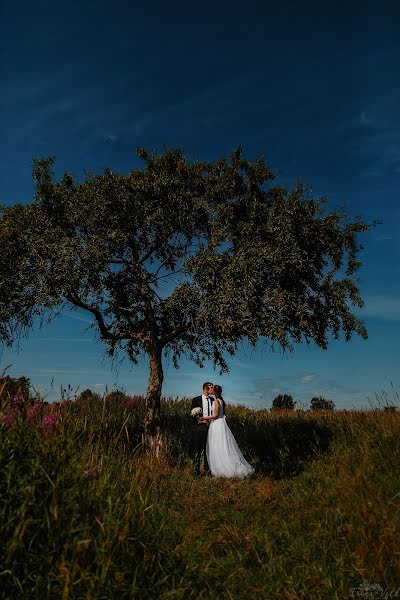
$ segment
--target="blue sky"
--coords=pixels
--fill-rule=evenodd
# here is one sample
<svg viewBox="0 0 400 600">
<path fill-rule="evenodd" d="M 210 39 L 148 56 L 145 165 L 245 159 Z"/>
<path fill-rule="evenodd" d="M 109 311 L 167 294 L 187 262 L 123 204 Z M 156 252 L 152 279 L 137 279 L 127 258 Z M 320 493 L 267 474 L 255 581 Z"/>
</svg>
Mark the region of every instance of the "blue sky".
<svg viewBox="0 0 400 600">
<path fill-rule="evenodd" d="M 260 348 L 253 354 L 244 343 L 226 376 L 185 362 L 178 371 L 166 363 L 164 394 L 176 396 L 197 394 L 206 379 L 222 383 L 227 401 L 267 408 L 278 393 L 291 393 L 300 405 L 321 394 L 333 400 L 338 407 L 366 408 L 377 393 L 399 386 L 400 293 L 399 197 L 400 171 L 400 5 L 396 2 L 266 2 L 262 1 L 234 2 L 94 2 L 85 1 L 35 2 L 2 0 L 0 11 L 0 70 L 2 86 L 0 101 L 0 204 L 32 201 L 32 157 L 57 155 L 56 173 L 70 170 L 80 177 L 85 170 L 99 171 L 105 164 L 122 173 L 140 165 L 134 151 L 138 145 L 161 151 L 167 146 L 182 146 L 188 159 L 212 160 L 230 154 L 240 143 L 249 159 L 262 154 L 283 183 L 290 185 L 298 179 L 311 185 L 315 195 L 328 195 L 331 210 L 343 205 L 351 216 L 360 214 L 367 220 L 380 219 L 383 223 L 362 238 L 364 246 L 359 282 L 366 307 L 361 311 L 370 339 L 333 342 L 327 351 L 299 345 L 293 355 L 270 354 Z M 60 386 L 101 391 L 118 386 L 130 393 L 144 393 L 147 381 L 147 363 L 131 368 L 126 361 L 113 371 L 100 343 L 95 341 L 85 313 L 65 314 L 21 343 L 23 347 L 4 350 L 0 358 L 0 369 L 10 364 L 9 375 L 30 377 L 33 385 L 51 400 L 60 396 Z"/>
</svg>

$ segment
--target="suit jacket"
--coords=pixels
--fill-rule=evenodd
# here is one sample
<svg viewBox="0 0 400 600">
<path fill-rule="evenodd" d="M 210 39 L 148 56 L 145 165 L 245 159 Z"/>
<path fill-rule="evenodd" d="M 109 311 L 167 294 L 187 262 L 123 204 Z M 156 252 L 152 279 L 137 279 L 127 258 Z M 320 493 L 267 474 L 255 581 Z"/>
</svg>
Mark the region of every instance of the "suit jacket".
<svg viewBox="0 0 400 600">
<path fill-rule="evenodd" d="M 189 410 L 193 410 L 193 408 L 198 407 L 202 409 L 200 410 L 203 410 L 202 397 L 202 395 L 193 398 L 191 402 L 191 409 Z M 196 429 L 208 429 L 209 423 L 209 422 L 198 423 L 196 417 L 192 417 Z M 212 401 L 211 399 L 210 405 L 210 409 L 212 412 Z"/>
</svg>

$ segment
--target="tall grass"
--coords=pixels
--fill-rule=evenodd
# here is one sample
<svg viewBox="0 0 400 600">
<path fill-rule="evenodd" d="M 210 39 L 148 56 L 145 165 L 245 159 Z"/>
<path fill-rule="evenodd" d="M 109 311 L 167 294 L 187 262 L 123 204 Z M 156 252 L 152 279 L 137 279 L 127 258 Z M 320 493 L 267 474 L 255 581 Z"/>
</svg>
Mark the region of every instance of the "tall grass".
<svg viewBox="0 0 400 600">
<path fill-rule="evenodd" d="M 0 432 L 0 592 L 3 599 L 181 599 L 314 598 L 343 600 L 366 579 L 392 591 L 399 584 L 400 486 L 398 477 L 400 413 L 382 410 L 322 412 L 282 411 L 254 411 L 244 407 L 228 407 L 226 419 L 247 459 L 256 467 L 256 475 L 245 481 L 193 477 L 188 451 L 191 429 L 188 400 L 163 399 L 162 410 L 166 453 L 161 461 L 154 461 L 141 454 L 144 403 L 142 398 L 92 397 L 50 405 L 37 402 L 32 406 L 3 398 Z"/>
</svg>

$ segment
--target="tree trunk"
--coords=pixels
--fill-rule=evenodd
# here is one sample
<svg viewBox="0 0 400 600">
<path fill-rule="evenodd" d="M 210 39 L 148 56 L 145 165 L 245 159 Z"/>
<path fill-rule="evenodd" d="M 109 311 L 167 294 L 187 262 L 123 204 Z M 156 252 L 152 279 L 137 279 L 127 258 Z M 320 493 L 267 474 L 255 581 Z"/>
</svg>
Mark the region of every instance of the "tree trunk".
<svg viewBox="0 0 400 600">
<path fill-rule="evenodd" d="M 161 392 L 163 380 L 162 355 L 162 348 L 155 348 L 150 353 L 150 372 L 148 386 L 146 396 L 146 409 L 144 439 L 144 445 L 146 454 L 152 456 L 159 457 L 162 449 L 162 444 L 160 420 L 160 408 Z"/>
</svg>

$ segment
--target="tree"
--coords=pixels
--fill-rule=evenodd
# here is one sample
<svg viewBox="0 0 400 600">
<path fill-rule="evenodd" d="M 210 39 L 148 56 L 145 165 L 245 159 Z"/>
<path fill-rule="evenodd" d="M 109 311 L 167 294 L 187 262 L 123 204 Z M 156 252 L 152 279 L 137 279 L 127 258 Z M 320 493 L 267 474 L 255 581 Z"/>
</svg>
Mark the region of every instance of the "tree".
<svg viewBox="0 0 400 600">
<path fill-rule="evenodd" d="M 310 406 L 311 410 L 334 410 L 335 408 L 335 404 L 332 400 L 328 400 L 324 398 L 321 396 L 317 397 L 312 398 Z"/>
<path fill-rule="evenodd" d="M 25 377 L 13 378 L 8 375 L 0 377 L 0 402 L 2 397 L 5 398 L 12 398 L 19 394 L 26 402 L 30 397 L 30 379 Z"/>
<path fill-rule="evenodd" d="M 89 173 L 79 182 L 68 172 L 57 180 L 53 172 L 54 158 L 34 159 L 35 196 L 33 203 L 0 208 L 0 340 L 9 345 L 54 317 L 66 307 L 85 310 L 93 317 L 93 326 L 112 357 L 123 351 L 135 364 L 142 353 L 149 359 L 149 379 L 146 397 L 145 441 L 147 451 L 158 455 L 161 447 L 160 400 L 163 381 L 163 357 L 169 353 L 176 368 L 184 355 L 201 367 L 207 359 L 224 371 L 228 370 L 227 355 L 234 355 L 240 341 L 247 339 L 253 347 L 259 340 L 284 352 L 303 341 L 327 348 L 329 335 L 337 339 L 342 330 L 347 341 L 354 332 L 366 338 L 366 329 L 351 311 L 351 307 L 364 305 L 353 277 L 361 263 L 356 259 L 359 251 L 358 234 L 372 228 L 358 217 L 352 222 L 343 211 L 325 212 L 326 198 L 314 199 L 300 182 L 291 190 L 272 184 L 275 177 L 261 157 L 253 162 L 245 159 L 239 147 L 229 159 L 188 163 L 180 149 L 168 150 L 159 155 L 139 148 L 137 152 L 145 167 L 121 176 L 107 168 L 99 175 Z"/>
<path fill-rule="evenodd" d="M 292 396 L 288 394 L 279 394 L 279 395 L 275 397 L 272 403 L 272 409 L 275 410 L 293 410 L 296 402 L 294 401 Z"/>
<path fill-rule="evenodd" d="M 99 394 L 92 391 L 91 389 L 87 388 L 81 392 L 77 399 L 78 401 L 82 401 L 85 402 L 85 401 L 94 399 L 96 400 L 100 400 L 100 396 Z"/>
</svg>

